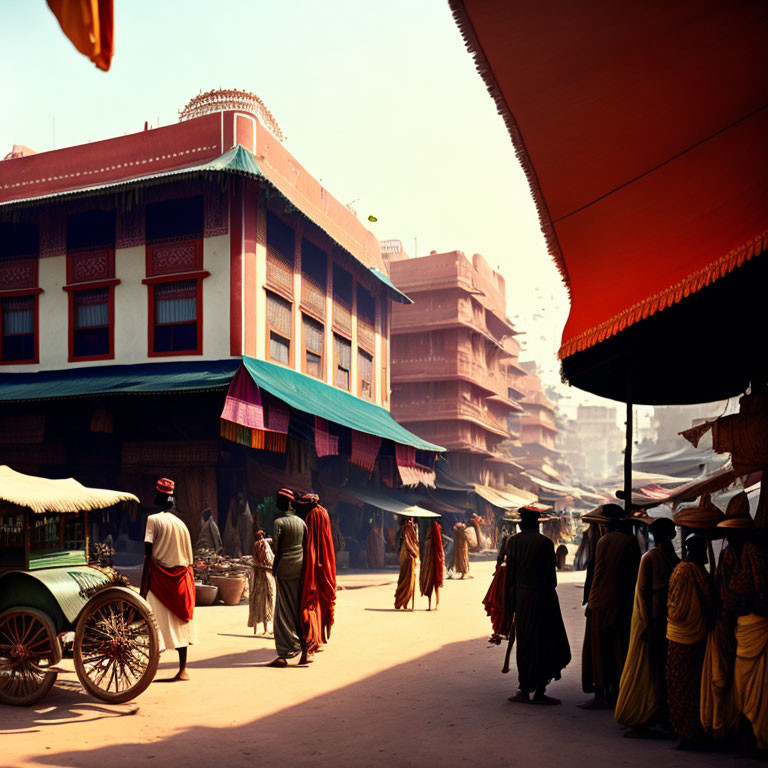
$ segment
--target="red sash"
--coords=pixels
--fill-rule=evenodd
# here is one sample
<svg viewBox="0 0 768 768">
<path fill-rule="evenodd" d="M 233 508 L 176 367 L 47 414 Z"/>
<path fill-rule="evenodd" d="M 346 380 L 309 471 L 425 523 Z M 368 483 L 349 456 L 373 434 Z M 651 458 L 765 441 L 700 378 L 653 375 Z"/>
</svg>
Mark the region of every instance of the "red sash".
<svg viewBox="0 0 768 768">
<path fill-rule="evenodd" d="M 177 566 L 168 568 L 161 565 L 150 556 L 149 561 L 149 588 L 168 610 L 175 614 L 181 621 L 190 621 L 193 617 L 193 612 L 195 601 L 195 589 L 193 571 L 192 566 Z"/>
</svg>

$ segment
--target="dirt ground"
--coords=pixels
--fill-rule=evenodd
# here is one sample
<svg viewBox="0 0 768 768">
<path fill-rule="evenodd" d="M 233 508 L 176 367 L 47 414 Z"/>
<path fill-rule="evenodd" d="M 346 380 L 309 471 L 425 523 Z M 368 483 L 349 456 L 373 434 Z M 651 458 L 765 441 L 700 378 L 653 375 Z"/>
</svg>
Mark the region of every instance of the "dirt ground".
<svg viewBox="0 0 768 768">
<path fill-rule="evenodd" d="M 265 666 L 274 656 L 272 641 L 252 636 L 246 625 L 248 606 L 198 608 L 199 644 L 190 649 L 190 682 L 162 684 L 174 672 L 175 653 L 163 654 L 157 681 L 132 704 L 110 707 L 84 695 L 72 671 L 62 675 L 52 693 L 32 709 L 0 707 L 0 766 L 69 766 L 104 768 L 145 765 L 172 766 L 440 766 L 485 765 L 547 766 L 572 761 L 575 765 L 606 766 L 701 766 L 731 764 L 731 755 L 675 752 L 670 741 L 626 740 L 608 712 L 583 712 L 575 706 L 586 698 L 580 689 L 580 658 L 584 618 L 580 603 L 584 573 L 561 573 L 559 593 L 574 660 L 549 693 L 563 699 L 563 706 L 549 708 L 510 704 L 506 698 L 516 690 L 516 671 L 502 676 L 503 650 L 488 645 L 489 624 L 480 602 L 491 580 L 493 562 L 472 563 L 473 580 L 446 582 L 438 612 L 426 613 L 426 598 L 417 599 L 415 612 L 396 612 L 393 607 L 394 572 L 341 576 L 336 625 L 328 648 L 307 668 L 272 669 Z"/>
</svg>

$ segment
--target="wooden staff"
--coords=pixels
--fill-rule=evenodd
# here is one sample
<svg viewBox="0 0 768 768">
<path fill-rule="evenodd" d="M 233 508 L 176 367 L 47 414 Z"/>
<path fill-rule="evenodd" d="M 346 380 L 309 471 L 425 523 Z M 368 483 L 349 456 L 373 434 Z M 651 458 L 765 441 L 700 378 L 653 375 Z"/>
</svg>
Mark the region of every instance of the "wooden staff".
<svg viewBox="0 0 768 768">
<path fill-rule="evenodd" d="M 510 659 L 515 640 L 515 623 L 513 619 L 510 627 L 508 644 L 505 655 L 504 665 L 501 673 L 507 674 L 510 669 Z"/>
</svg>

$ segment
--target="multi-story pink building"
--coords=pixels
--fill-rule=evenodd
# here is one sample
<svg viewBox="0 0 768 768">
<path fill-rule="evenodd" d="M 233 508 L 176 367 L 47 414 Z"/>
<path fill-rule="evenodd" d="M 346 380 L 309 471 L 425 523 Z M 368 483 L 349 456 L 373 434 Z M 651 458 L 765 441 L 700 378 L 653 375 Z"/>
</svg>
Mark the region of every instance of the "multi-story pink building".
<svg viewBox="0 0 768 768">
<path fill-rule="evenodd" d="M 504 279 L 477 253 L 470 261 L 462 252 L 454 251 L 417 258 L 400 258 L 394 253 L 390 266 L 393 282 L 415 300 L 413 305 L 394 305 L 392 320 L 392 412 L 397 420 L 421 436 L 446 447 L 452 474 L 465 482 L 502 487 L 520 468 L 497 450 L 498 444 L 509 437 L 508 414 L 523 412 L 511 390 L 515 370 L 524 375 L 514 360 L 519 347 L 513 338 L 517 333 L 507 317 Z"/>
<path fill-rule="evenodd" d="M 390 300 L 408 301 L 389 281 L 376 238 L 285 149 L 278 124 L 258 98 L 245 92 L 217 91 L 194 98 L 173 125 L 44 153 L 16 152 L 0 163 L 0 422 L 0 462 L 47 474 L 76 474 L 85 480 L 145 491 L 150 477 L 163 472 L 182 478 L 182 503 L 190 510 L 223 505 L 238 490 L 245 490 L 244 471 L 254 500 L 269 490 L 252 463 L 268 451 L 239 456 L 233 443 L 219 441 L 219 416 L 231 378 L 245 359 L 266 402 L 264 430 L 288 436 L 265 444 L 280 447 L 283 457 L 271 457 L 270 483 L 280 480 L 306 487 L 314 483 L 323 459 L 345 455 L 371 473 L 385 453 L 389 467 L 397 445 L 408 447 L 398 459 L 416 465 L 411 450 L 438 450 L 398 426 L 388 414 Z M 283 417 L 286 398 L 291 398 L 290 419 Z M 314 430 L 319 425 L 321 447 L 317 451 Z"/>
</svg>

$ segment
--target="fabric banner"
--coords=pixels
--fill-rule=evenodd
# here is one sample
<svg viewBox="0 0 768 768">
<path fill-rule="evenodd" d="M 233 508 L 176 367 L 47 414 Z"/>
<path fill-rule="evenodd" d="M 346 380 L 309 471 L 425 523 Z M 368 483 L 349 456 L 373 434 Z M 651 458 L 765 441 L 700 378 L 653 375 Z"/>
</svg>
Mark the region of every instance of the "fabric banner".
<svg viewBox="0 0 768 768">
<path fill-rule="evenodd" d="M 221 416 L 225 420 L 241 426 L 262 430 L 266 427 L 262 402 L 259 388 L 244 368 L 240 368 L 235 375 L 230 385 Z"/>
<path fill-rule="evenodd" d="M 372 472 L 383 440 L 377 436 L 353 430 L 351 432 L 351 449 L 350 462 L 355 465 Z"/>
<path fill-rule="evenodd" d="M 315 449 L 318 457 L 322 457 L 334 455 L 338 455 L 339 451 L 338 446 L 338 436 L 330 435 L 328 421 L 318 416 L 315 416 Z"/>
<path fill-rule="evenodd" d="M 428 487 L 434 488 L 436 483 L 435 471 L 416 463 L 416 449 L 410 446 L 396 444 L 396 461 L 402 484 L 406 486 L 416 486 L 422 484 Z"/>
</svg>

